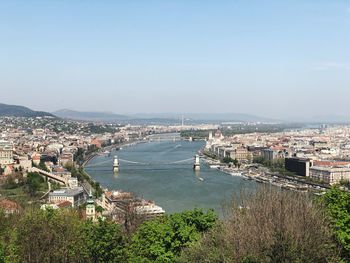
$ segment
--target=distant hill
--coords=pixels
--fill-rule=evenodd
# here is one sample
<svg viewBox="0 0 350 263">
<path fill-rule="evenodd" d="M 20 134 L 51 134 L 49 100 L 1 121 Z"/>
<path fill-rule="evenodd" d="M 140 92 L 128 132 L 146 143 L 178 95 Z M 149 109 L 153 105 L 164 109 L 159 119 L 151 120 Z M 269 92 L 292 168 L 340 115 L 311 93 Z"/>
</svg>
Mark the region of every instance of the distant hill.
<svg viewBox="0 0 350 263">
<path fill-rule="evenodd" d="M 142 123 L 155 124 L 177 124 L 181 123 L 182 114 L 183 115 L 186 123 L 211 122 L 215 121 L 219 122 L 279 122 L 280 121 L 272 119 L 247 114 L 239 113 L 145 113 L 125 115 L 116 114 L 111 112 L 85 112 L 66 109 L 56 111 L 52 113 L 61 118 L 76 120 L 95 121 L 118 121 L 123 123 L 128 122 L 138 124 Z"/>
<path fill-rule="evenodd" d="M 53 112 L 54 116 L 55 115 L 62 118 L 75 120 L 96 121 L 114 121 L 130 119 L 128 117 L 123 115 L 117 114 L 110 112 L 86 112 L 76 111 L 67 109 L 64 109 Z"/>
<path fill-rule="evenodd" d="M 317 115 L 319 116 L 314 116 L 309 122 L 327 123 L 350 123 L 350 118 L 349 116 L 337 115 Z"/>
<path fill-rule="evenodd" d="M 210 121 L 233 122 L 279 122 L 279 120 L 252 115 L 248 114 L 240 113 L 150 113 L 144 114 L 140 113 L 142 114 L 138 114 L 130 115 L 136 118 L 141 118 L 145 119 L 154 118 L 180 119 L 183 115 L 185 119 L 188 119 L 200 121 L 200 120 L 205 121 Z"/>
<path fill-rule="evenodd" d="M 46 117 L 44 116 L 51 117 L 57 117 L 52 114 L 47 112 L 39 111 L 35 111 L 23 106 L 11 105 L 4 104 L 0 103 L 0 115 L 1 117 L 5 116 L 12 117 Z"/>
</svg>

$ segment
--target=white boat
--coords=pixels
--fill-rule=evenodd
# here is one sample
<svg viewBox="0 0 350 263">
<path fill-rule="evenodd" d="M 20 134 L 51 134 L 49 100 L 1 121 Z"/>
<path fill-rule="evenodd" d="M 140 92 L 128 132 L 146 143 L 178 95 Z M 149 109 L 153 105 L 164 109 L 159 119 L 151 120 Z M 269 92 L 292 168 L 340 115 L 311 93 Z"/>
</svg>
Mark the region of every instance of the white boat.
<svg viewBox="0 0 350 263">
<path fill-rule="evenodd" d="M 230 174 L 233 176 L 240 176 L 241 178 L 242 174 L 243 173 L 237 172 L 231 172 Z"/>
</svg>

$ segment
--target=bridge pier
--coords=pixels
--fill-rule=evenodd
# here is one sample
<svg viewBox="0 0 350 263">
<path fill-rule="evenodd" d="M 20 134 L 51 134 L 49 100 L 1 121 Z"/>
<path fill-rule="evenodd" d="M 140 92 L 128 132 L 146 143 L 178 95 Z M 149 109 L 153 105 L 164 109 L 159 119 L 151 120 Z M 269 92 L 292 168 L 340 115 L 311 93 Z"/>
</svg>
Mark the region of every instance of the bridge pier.
<svg viewBox="0 0 350 263">
<path fill-rule="evenodd" d="M 119 161 L 118 156 L 115 156 L 114 159 L 113 167 L 113 171 L 114 173 L 118 173 L 119 171 Z"/>
<path fill-rule="evenodd" d="M 200 169 L 200 161 L 198 153 L 197 155 L 195 155 L 194 159 L 194 163 L 193 168 L 195 171 L 199 171 Z"/>
</svg>

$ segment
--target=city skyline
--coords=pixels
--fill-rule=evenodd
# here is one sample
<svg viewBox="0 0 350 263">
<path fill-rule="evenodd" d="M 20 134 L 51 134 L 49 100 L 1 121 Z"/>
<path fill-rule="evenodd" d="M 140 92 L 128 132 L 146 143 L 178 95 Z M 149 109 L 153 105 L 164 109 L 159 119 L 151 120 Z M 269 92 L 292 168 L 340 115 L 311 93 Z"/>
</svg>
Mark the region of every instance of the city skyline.
<svg viewBox="0 0 350 263">
<path fill-rule="evenodd" d="M 185 1 L 168 2 L 162 1 L 117 3 L 112 1 L 88 3 L 63 1 L 53 2 L 37 1 L 33 2 L 3 1 L 0 5 L 0 86 L 2 103 L 24 105 L 36 110 L 53 111 L 66 108 L 82 111 L 107 111 L 123 114 L 171 112 L 215 113 L 240 112 L 276 119 L 301 118 L 306 116 L 331 115 L 350 116 L 350 110 L 347 106 L 347 99 L 350 95 L 349 85 L 350 57 L 348 50 L 350 37 L 347 33 L 350 23 L 350 4 L 346 1 L 267 1 L 237 2 Z"/>
</svg>

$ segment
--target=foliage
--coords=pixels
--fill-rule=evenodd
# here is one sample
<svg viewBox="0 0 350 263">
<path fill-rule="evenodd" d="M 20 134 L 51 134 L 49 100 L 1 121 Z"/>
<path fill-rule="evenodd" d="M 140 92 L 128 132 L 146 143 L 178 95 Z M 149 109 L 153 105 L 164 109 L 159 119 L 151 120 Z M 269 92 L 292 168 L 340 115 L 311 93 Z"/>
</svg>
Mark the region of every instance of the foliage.
<svg viewBox="0 0 350 263">
<path fill-rule="evenodd" d="M 213 211 L 210 210 L 206 213 L 199 209 L 194 209 L 196 210 L 177 213 L 147 222 L 140 226 L 132 238 L 131 250 L 133 262 L 173 262 L 180 254 L 182 250 L 200 239 L 201 234 L 213 227 L 215 225 L 217 218 Z"/>
<path fill-rule="evenodd" d="M 74 155 L 74 161 L 78 164 L 82 164 L 84 161 L 84 153 L 85 155 L 84 151 L 85 153 L 84 149 L 80 148 L 79 147 L 77 151 Z"/>
<path fill-rule="evenodd" d="M 230 157 L 224 157 L 222 161 L 227 164 L 231 163 L 235 162 L 233 161 L 235 160 Z"/>
<path fill-rule="evenodd" d="M 342 191 L 337 187 L 333 187 L 323 196 L 323 200 L 327 207 L 328 212 L 331 217 L 336 236 L 339 242 L 345 250 L 345 255 L 348 261 L 350 261 L 350 192 L 346 192 Z"/>
<path fill-rule="evenodd" d="M 204 212 L 200 209 L 165 216 L 147 221 L 141 225 L 129 236 L 123 226 L 107 220 L 95 222 L 83 220 L 78 213 L 72 210 L 51 210 L 43 211 L 34 207 L 15 215 L 6 215 L 0 209 L 0 262 L 88 262 L 239 262 L 245 263 L 280 262 L 341 262 L 341 257 L 349 262 L 350 193 L 341 191 L 337 188 L 332 188 L 318 203 L 311 197 L 303 194 L 262 188 L 253 193 L 241 193 L 240 199 L 234 198 L 225 215 L 224 219 L 219 221 L 213 211 Z M 335 237 L 346 251 L 342 254 Z M 36 178 L 36 174 L 28 177 Z"/>
<path fill-rule="evenodd" d="M 289 171 L 285 169 L 285 162 L 284 158 L 278 158 L 271 161 L 264 158 L 265 157 L 258 156 L 260 157 L 254 157 L 253 162 L 256 163 L 262 164 L 264 166 L 268 167 L 273 172 L 277 172 L 280 174 L 287 176 L 295 176 L 295 173 Z"/>
<path fill-rule="evenodd" d="M 37 210 L 30 210 L 21 219 L 15 229 L 15 235 L 13 239 L 13 243 L 17 249 L 18 256 L 21 262 L 85 262 L 87 257 L 87 250 L 85 246 L 85 239 L 79 227 L 80 222 L 76 214 L 69 211 L 59 211 L 49 210 L 45 211 Z"/>
<path fill-rule="evenodd" d="M 4 190 L 5 189 L 16 189 L 24 185 L 25 184 L 25 180 L 22 173 L 20 172 L 15 172 L 17 173 L 13 173 L 10 175 L 6 176 L 6 179 L 4 185 L 2 186 Z"/>
<path fill-rule="evenodd" d="M 75 177 L 79 180 L 77 181 L 83 182 L 85 181 L 89 183 L 93 189 L 94 191 L 94 196 L 97 198 L 101 197 L 103 191 L 99 183 L 100 182 L 95 182 L 84 170 L 81 166 L 77 169 L 74 165 L 67 165 L 65 168 L 69 171 L 71 172 L 72 177 Z"/>
<path fill-rule="evenodd" d="M 183 249 L 190 246 L 200 239 L 202 234 L 212 228 L 216 224 L 217 216 L 211 211 L 206 213 L 198 209 L 150 220 L 140 226 L 138 230 L 130 237 L 123 231 L 122 226 L 107 220 L 101 220 L 97 222 L 81 219 L 78 213 L 72 210 L 55 210 L 49 209 L 45 211 L 37 209 L 33 207 L 21 214 L 7 216 L 0 210 L 0 259 L 6 262 L 82 262 L 174 262 L 180 254 Z"/>
<path fill-rule="evenodd" d="M 283 192 L 267 188 L 262 188 L 253 193 L 247 195 L 243 193 L 240 199 L 234 199 L 225 219 L 211 230 L 198 242 L 183 251 L 179 260 L 181 262 L 288 262 L 303 262 L 307 263 L 322 262 L 340 262 L 339 250 L 328 222 L 324 208 L 307 196 L 291 192 Z"/>
<path fill-rule="evenodd" d="M 90 221 L 81 220 L 76 212 L 68 210 L 50 210 L 44 211 L 36 209 L 31 209 L 21 216 L 16 223 L 13 223 L 12 227 L 1 228 L 2 232 L 0 237 L 0 260 L 2 251 L 5 262 L 95 262 L 127 262 L 127 244 L 119 225 L 108 221 L 99 221 L 97 224 Z M 3 218 L 0 216 L 8 225 L 11 224 L 11 220 L 7 218 Z M 4 247 L 1 245 L 5 240 L 7 245 Z"/>
<path fill-rule="evenodd" d="M 47 172 L 49 172 L 49 171 L 45 163 L 46 162 L 40 161 L 39 166 L 38 164 L 38 168 Z"/>
<path fill-rule="evenodd" d="M 241 164 L 237 159 L 233 159 L 230 157 L 224 157 L 222 161 L 227 164 L 230 164 L 230 167 L 232 163 L 235 167 L 236 167 L 240 168 Z"/>
<path fill-rule="evenodd" d="M 5 257 L 3 248 L 1 244 L 0 245 L 0 263 L 5 263 Z"/>
<path fill-rule="evenodd" d="M 84 222 L 84 231 L 87 240 L 86 245 L 89 254 L 89 258 L 94 262 L 126 262 L 127 257 L 126 240 L 121 231 L 120 226 L 112 222 L 100 220 L 96 225 L 91 220 Z"/>
<path fill-rule="evenodd" d="M 37 173 L 28 173 L 26 183 L 26 189 L 27 191 L 30 196 L 35 196 L 37 192 L 40 188 L 42 183 L 44 183 L 45 182 L 43 178 Z"/>
</svg>

